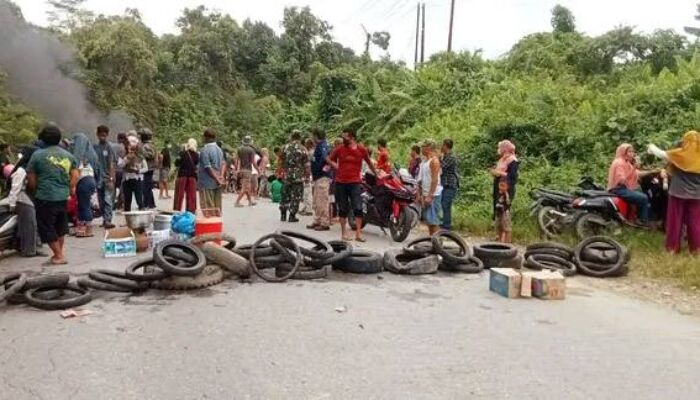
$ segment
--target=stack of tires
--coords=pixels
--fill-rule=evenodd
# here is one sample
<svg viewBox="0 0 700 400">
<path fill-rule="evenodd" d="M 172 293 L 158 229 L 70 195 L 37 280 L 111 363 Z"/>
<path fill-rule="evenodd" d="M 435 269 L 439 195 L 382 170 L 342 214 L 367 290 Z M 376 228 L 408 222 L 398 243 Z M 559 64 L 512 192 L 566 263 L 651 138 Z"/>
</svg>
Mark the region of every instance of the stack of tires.
<svg viewBox="0 0 700 400">
<path fill-rule="evenodd" d="M 523 258 L 519 256 L 517 248 L 510 244 L 493 242 L 476 245 L 474 247 L 474 256 L 480 260 L 484 264 L 484 268 L 488 269 L 495 268 L 513 268 L 518 269 L 522 267 L 523 262 Z"/>
<path fill-rule="evenodd" d="M 574 250 L 563 244 L 552 242 L 533 243 L 527 247 L 524 257 L 525 259 L 525 267 L 532 270 L 548 270 L 559 271 L 565 276 L 572 276 L 576 274 L 577 268 L 574 262 Z"/>
<path fill-rule="evenodd" d="M 0 303 L 5 300 L 10 304 L 25 304 L 43 310 L 63 310 L 88 304 L 92 299 L 90 291 L 71 282 L 69 274 L 57 274 L 29 277 L 25 274 L 10 274 L 0 279 L 0 292 Z"/>
<path fill-rule="evenodd" d="M 322 279 L 327 277 L 332 265 L 341 262 L 351 254 L 352 250 L 350 246 L 340 242 L 326 242 L 313 237 L 292 231 L 282 231 L 266 235 L 260 238 L 252 245 L 241 246 L 234 249 L 237 254 L 248 259 L 253 272 L 262 279 L 269 282 L 283 282 L 289 279 L 303 280 Z"/>
<path fill-rule="evenodd" d="M 480 273 L 484 268 L 483 263 L 472 254 L 472 250 L 460 235 L 452 232 L 439 232 L 432 236 L 420 237 L 407 243 L 402 250 L 388 250 L 384 255 L 384 268 L 392 273 L 414 275 L 435 273 L 439 270 L 447 272 L 462 273 Z"/>
<path fill-rule="evenodd" d="M 583 240 L 578 245 L 574 251 L 574 260 L 580 274 L 598 278 L 613 277 L 620 277 L 628 274 L 629 270 L 628 265 L 631 259 L 631 255 L 627 248 L 618 242 L 611 238 L 603 236 L 595 236 Z"/>
</svg>

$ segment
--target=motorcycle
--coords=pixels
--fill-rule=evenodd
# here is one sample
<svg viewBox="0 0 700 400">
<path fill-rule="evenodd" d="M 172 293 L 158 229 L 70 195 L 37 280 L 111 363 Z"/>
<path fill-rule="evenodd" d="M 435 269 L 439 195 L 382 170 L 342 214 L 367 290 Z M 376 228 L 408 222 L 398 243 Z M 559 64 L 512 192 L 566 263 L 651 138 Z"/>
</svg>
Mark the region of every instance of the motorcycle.
<svg viewBox="0 0 700 400">
<path fill-rule="evenodd" d="M 10 210 L 9 206 L 2 205 L 0 208 L 0 252 L 14 249 L 16 246 L 16 230 L 18 222 L 18 216 Z"/>
<path fill-rule="evenodd" d="M 386 174 L 378 177 L 369 172 L 365 173 L 363 179 L 361 196 L 363 211 L 363 228 L 368 224 L 379 226 L 385 234 L 388 227 L 392 239 L 397 242 L 403 242 L 418 223 L 419 213 L 415 203 L 417 196 L 417 184 L 415 180 L 396 171 L 391 174 Z M 355 230 L 355 220 L 352 211 L 348 217 L 350 227 Z"/>
<path fill-rule="evenodd" d="M 530 194 L 531 198 L 534 200 L 530 207 L 530 216 L 536 216 L 539 228 L 544 237 L 548 239 L 558 236 L 566 229 L 574 225 L 580 214 L 571 209 L 571 204 L 574 200 L 574 196 L 562 192 L 546 189 L 535 189 Z"/>
</svg>

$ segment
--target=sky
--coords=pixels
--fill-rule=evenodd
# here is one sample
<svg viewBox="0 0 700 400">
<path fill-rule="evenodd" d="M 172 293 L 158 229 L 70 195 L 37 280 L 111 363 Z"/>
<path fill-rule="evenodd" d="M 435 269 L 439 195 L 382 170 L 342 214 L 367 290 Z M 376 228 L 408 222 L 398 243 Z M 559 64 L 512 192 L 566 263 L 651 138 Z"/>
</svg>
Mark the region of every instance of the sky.
<svg viewBox="0 0 700 400">
<path fill-rule="evenodd" d="M 496 58 L 504 54 L 523 36 L 532 33 L 550 30 L 550 11 L 557 3 L 569 7 L 575 16 L 578 30 L 595 36 L 621 25 L 630 25 L 643 32 L 652 32 L 657 29 L 674 29 L 682 33 L 684 26 L 700 24 L 693 19 L 699 0 L 455 0 L 453 50 L 481 50 L 488 58 Z M 87 0 L 86 7 L 100 14 L 121 14 L 127 8 L 138 8 L 146 24 L 157 34 L 176 33 L 175 22 L 183 9 L 203 5 L 208 8 L 230 14 L 240 22 L 247 18 L 264 22 L 279 32 L 284 6 L 310 6 L 312 12 L 332 25 L 334 39 L 360 53 L 364 50 L 363 24 L 370 32 L 387 31 L 392 35 L 389 51 L 391 58 L 413 63 L 415 43 L 416 0 L 172 0 L 164 1 L 142 0 Z M 446 50 L 451 0 L 424 0 L 426 7 L 426 38 L 425 43 L 426 59 L 433 53 Z M 26 19 L 38 25 L 47 25 L 46 11 L 51 8 L 44 0 L 13 0 L 21 7 Z M 385 52 L 373 48 L 372 57 L 382 56 Z"/>
</svg>

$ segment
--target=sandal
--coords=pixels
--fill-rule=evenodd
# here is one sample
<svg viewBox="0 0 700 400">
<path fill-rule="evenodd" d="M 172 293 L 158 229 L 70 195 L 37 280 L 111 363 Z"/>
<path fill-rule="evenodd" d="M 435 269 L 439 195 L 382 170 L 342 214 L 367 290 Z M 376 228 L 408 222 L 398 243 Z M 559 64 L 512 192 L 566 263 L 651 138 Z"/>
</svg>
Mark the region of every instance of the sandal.
<svg viewBox="0 0 700 400">
<path fill-rule="evenodd" d="M 361 237 L 357 237 L 356 236 L 355 241 L 362 243 L 365 243 L 366 241 L 366 239 L 364 237 L 360 236 Z"/>
</svg>

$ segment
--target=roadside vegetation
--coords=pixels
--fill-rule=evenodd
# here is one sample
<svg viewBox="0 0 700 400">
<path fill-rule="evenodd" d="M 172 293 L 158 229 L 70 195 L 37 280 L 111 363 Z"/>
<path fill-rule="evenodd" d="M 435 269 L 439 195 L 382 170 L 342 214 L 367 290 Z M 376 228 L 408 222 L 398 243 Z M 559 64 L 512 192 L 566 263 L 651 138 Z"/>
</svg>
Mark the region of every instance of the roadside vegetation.
<svg viewBox="0 0 700 400">
<path fill-rule="evenodd" d="M 89 89 L 92 102 L 105 111 L 120 109 L 132 115 L 137 123 L 152 127 L 160 140 L 183 142 L 187 137 L 198 136 L 204 126 L 215 127 L 227 143 L 235 145 L 244 134 L 253 134 L 257 143 L 273 147 L 285 142 L 288 131 L 320 126 L 335 134 L 344 126 L 354 126 L 367 141 L 382 137 L 389 141 L 395 160 L 404 163 L 410 146 L 425 137 L 454 138 L 463 180 L 456 219 L 459 227 L 474 234 L 491 236 L 490 176 L 487 171 L 495 161 L 496 142 L 509 137 L 518 147 L 522 173 L 515 206 L 515 238 L 536 241 L 537 231 L 528 214 L 528 190 L 542 186 L 572 190 L 582 175 L 590 175 L 603 182 L 616 147 L 624 141 L 643 149 L 651 141 L 662 147 L 670 146 L 687 130 L 700 128 L 700 61 L 695 37 L 700 31 L 688 28 L 689 36 L 667 29 L 644 34 L 624 25 L 594 38 L 576 31 L 575 17 L 565 8 L 557 6 L 552 12 L 552 31 L 525 36 L 500 59 L 486 60 L 479 52 L 439 53 L 415 71 L 387 56 L 375 62 L 333 40 L 331 27 L 306 8 L 285 8 L 282 19 L 283 32 L 279 35 L 263 23 L 237 20 L 202 8 L 185 10 L 177 22 L 181 33 L 158 37 L 144 24 L 137 10 L 129 10 L 122 16 L 95 16 L 83 7 L 81 0 L 54 1 L 53 31 L 74 48 L 78 67 L 74 72 Z M 633 250 L 633 274 L 672 280 L 687 288 L 700 287 L 700 260 L 664 254 L 661 233 L 626 232 L 623 241 Z M 0 139 L 13 142 L 29 140 L 42 118 L 12 100 L 0 86 Z M 379 31 L 367 45 L 391 50 L 390 36 Z"/>
</svg>

